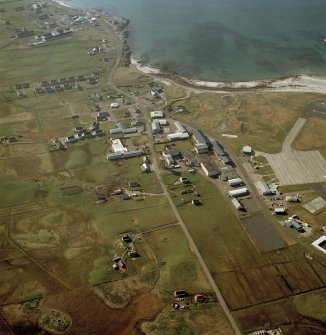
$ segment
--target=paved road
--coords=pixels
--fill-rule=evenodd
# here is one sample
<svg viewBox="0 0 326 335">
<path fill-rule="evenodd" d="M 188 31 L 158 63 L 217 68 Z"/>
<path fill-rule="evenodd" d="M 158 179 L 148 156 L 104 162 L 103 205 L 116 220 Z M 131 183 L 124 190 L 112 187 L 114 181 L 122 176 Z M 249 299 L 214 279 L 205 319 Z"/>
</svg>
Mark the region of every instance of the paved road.
<svg viewBox="0 0 326 335">
<path fill-rule="evenodd" d="M 162 178 L 161 171 L 158 165 L 158 160 L 154 145 L 153 137 L 152 137 L 149 113 L 145 113 L 145 120 L 147 128 L 147 133 L 149 141 L 150 150 L 152 154 L 152 166 L 155 173 L 162 189 L 163 193 L 166 197 L 169 203 L 174 214 L 178 221 L 178 223 L 182 228 L 187 239 L 190 247 L 197 257 L 207 278 L 215 293 L 236 335 L 241 335 L 241 332 L 226 303 L 209 270 L 194 241 L 188 230 L 173 201 Z M 115 86 L 113 80 L 114 74 L 120 64 L 122 55 L 121 42 L 118 36 L 116 36 L 117 50 L 117 58 L 114 66 L 111 70 L 108 76 L 108 84 L 128 97 L 138 104 L 143 103 L 146 107 L 150 107 L 148 106 L 145 101 L 140 101 L 140 99 L 125 92 Z"/>
<path fill-rule="evenodd" d="M 241 334 L 240 330 L 232 315 L 230 310 L 227 305 L 208 268 L 191 235 L 186 226 L 173 201 L 163 180 L 160 169 L 158 165 L 158 160 L 157 155 L 155 151 L 153 139 L 151 132 L 150 121 L 147 115 L 147 120 L 146 120 L 148 136 L 149 140 L 150 150 L 152 152 L 153 168 L 164 194 L 166 197 L 171 207 L 174 214 L 178 221 L 188 241 L 190 247 L 197 257 L 198 260 L 201 265 L 204 272 L 218 299 L 220 304 L 224 311 L 231 324 L 235 334 L 237 335 Z"/>
<path fill-rule="evenodd" d="M 302 118 L 299 118 L 286 137 L 283 143 L 282 148 L 282 152 L 289 152 L 293 149 L 291 147 L 293 142 L 306 122 L 306 119 Z"/>
</svg>

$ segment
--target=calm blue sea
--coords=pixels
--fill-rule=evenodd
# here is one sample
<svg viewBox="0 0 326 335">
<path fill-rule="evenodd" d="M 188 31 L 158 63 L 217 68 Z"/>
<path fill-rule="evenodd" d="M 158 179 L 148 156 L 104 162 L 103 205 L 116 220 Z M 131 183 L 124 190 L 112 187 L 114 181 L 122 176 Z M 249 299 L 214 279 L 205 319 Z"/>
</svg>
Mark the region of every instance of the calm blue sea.
<svg viewBox="0 0 326 335">
<path fill-rule="evenodd" d="M 326 75 L 326 20 L 326 0 L 320 0 L 91 0 L 70 0 L 69 4 L 86 8 L 101 8 L 114 14 L 130 19 L 130 38 L 129 42 L 134 57 L 143 59 L 147 64 L 173 70 L 184 76 L 205 80 L 248 80 L 277 78 L 305 73 L 307 74 Z"/>
</svg>

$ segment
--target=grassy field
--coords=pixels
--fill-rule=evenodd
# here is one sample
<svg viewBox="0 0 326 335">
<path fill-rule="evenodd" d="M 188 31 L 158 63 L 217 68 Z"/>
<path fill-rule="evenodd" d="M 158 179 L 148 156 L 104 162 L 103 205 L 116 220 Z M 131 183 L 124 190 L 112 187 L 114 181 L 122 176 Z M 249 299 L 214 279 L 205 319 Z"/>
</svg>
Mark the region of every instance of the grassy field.
<svg viewBox="0 0 326 335">
<path fill-rule="evenodd" d="M 257 93 L 227 94 L 229 95 L 206 93 L 193 94 L 187 99 L 182 101 L 182 105 L 186 107 L 189 113 L 180 115 L 178 118 L 206 130 L 208 134 L 219 136 L 223 133 L 238 135 L 237 139 L 232 139 L 224 138 L 223 140 L 227 142 L 237 154 L 241 149 L 244 144 L 250 145 L 256 150 L 272 153 L 276 153 L 280 151 L 282 143 L 288 132 L 309 103 L 318 99 L 322 95 L 307 93 Z M 177 101 L 173 106 L 180 105 Z"/>
<path fill-rule="evenodd" d="M 298 150 L 319 150 L 323 155 L 326 160 L 326 119 L 314 117 L 310 117 L 307 121 L 297 137 L 293 143 L 293 147 Z"/>
<path fill-rule="evenodd" d="M 129 68 L 125 67 L 120 67 L 115 74 L 115 84 L 118 86 L 135 86 L 140 85 L 145 86 L 146 90 L 148 93 L 150 89 L 148 85 L 152 80 L 147 76 L 144 75 L 139 72 Z"/>
<path fill-rule="evenodd" d="M 146 334 L 153 335 L 177 335 L 181 334 L 190 335 L 231 335 L 233 332 L 224 314 L 218 305 L 214 305 L 209 308 L 200 309 L 189 311 L 177 311 L 166 308 L 154 322 L 147 322 L 141 327 L 145 330 Z"/>
<path fill-rule="evenodd" d="M 185 290 L 191 293 L 210 291 L 210 286 L 198 262 L 194 259 L 192 251 L 190 250 L 185 237 L 180 227 L 174 227 L 165 230 L 152 232 L 147 235 L 146 239 L 153 249 L 154 250 L 160 264 L 161 271 L 159 284 L 159 288 L 170 293 L 172 299 L 172 292 L 176 290 Z"/>
<path fill-rule="evenodd" d="M 181 87 L 174 85 L 165 85 L 164 90 L 166 99 L 168 102 L 180 99 L 184 100 L 182 99 L 186 97 L 187 97 L 187 93 L 185 89 Z M 180 101 L 180 105 L 181 104 L 184 102 Z"/>
</svg>

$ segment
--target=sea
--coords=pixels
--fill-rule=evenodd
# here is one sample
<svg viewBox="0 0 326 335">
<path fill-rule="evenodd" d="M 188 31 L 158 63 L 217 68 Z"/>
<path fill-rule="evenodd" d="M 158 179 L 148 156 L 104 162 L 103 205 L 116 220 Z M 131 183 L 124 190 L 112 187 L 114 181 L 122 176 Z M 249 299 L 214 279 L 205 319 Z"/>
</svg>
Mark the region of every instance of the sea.
<svg viewBox="0 0 326 335">
<path fill-rule="evenodd" d="M 132 56 L 143 61 L 147 65 L 165 70 L 173 71 L 185 77 L 207 81 L 249 81 L 282 78 L 304 74 L 326 76 L 326 0 L 321 0 L 67 0 L 67 4 L 78 7 L 102 9 L 112 14 L 130 19 L 129 29 L 130 35 L 128 42 L 132 50 Z"/>
</svg>

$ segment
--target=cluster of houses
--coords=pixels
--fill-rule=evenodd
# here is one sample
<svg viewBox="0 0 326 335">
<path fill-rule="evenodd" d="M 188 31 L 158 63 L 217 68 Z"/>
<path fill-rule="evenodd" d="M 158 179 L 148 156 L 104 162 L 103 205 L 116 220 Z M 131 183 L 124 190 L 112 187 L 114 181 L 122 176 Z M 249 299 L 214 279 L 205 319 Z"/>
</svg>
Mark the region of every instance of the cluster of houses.
<svg viewBox="0 0 326 335">
<path fill-rule="evenodd" d="M 91 138 L 104 136 L 104 132 L 100 128 L 100 122 L 99 120 L 103 121 L 107 117 L 108 113 L 104 112 L 98 112 L 96 119 L 92 122 L 90 126 L 86 129 L 83 127 L 79 126 L 75 128 L 74 129 L 74 135 L 67 136 L 64 141 L 67 143 L 74 143 L 78 141 L 78 140 L 82 140 Z"/>
<path fill-rule="evenodd" d="M 100 129 L 99 128 L 99 124 L 95 122 L 94 121 L 88 130 L 87 130 L 82 127 L 76 127 L 74 130 L 75 135 L 70 135 L 66 137 L 64 141 L 67 143 L 74 143 L 78 141 L 78 140 L 82 140 L 96 137 L 97 136 L 99 137 L 104 136 L 104 132 Z"/>
<path fill-rule="evenodd" d="M 71 28 L 67 27 L 63 27 L 52 31 L 52 32 L 45 33 L 39 36 L 35 36 L 36 42 L 31 43 L 28 45 L 32 46 L 36 46 L 41 45 L 48 42 L 60 39 L 66 37 L 70 36 L 73 32 L 73 31 Z"/>
<path fill-rule="evenodd" d="M 40 94 L 60 92 L 66 90 L 70 90 L 74 88 L 79 88 L 81 83 L 84 82 L 88 84 L 97 84 L 100 74 L 96 72 L 87 75 L 81 75 L 73 76 L 65 78 L 61 78 L 57 80 L 43 80 L 40 85 L 40 87 L 35 87 L 33 90 L 34 94 Z"/>
</svg>

